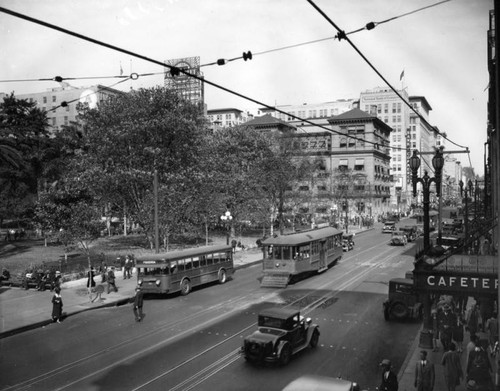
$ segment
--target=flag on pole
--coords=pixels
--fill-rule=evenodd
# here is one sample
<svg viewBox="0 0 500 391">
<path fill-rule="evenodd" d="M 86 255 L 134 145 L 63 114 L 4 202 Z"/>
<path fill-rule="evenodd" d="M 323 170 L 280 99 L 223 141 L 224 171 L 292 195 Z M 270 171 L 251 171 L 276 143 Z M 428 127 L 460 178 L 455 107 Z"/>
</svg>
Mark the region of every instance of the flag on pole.
<svg viewBox="0 0 500 391">
<path fill-rule="evenodd" d="M 404 70 L 403 70 L 400 75 L 400 81 L 403 79 L 404 75 Z"/>
<path fill-rule="evenodd" d="M 124 75 L 123 74 L 123 71 L 122 66 L 120 61 L 120 76 Z"/>
</svg>

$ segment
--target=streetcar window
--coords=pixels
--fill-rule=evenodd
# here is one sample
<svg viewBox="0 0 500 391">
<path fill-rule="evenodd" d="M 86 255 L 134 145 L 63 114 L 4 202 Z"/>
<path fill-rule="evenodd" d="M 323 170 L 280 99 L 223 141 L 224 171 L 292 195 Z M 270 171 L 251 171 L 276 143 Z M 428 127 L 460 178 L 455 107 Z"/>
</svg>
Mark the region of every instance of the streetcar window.
<svg viewBox="0 0 500 391">
<path fill-rule="evenodd" d="M 277 260 L 278 260 L 282 259 L 281 254 L 281 248 L 280 246 L 276 246 L 275 248 L 274 246 L 274 252 L 273 250 L 274 255 L 273 258 Z"/>
<path fill-rule="evenodd" d="M 168 267 L 164 266 L 160 268 L 160 274 L 165 275 L 169 274 L 168 271 Z"/>
<path fill-rule="evenodd" d="M 286 260 L 290 260 L 292 258 L 291 255 L 291 248 L 289 247 L 283 247 L 283 259 Z"/>
<path fill-rule="evenodd" d="M 309 258 L 310 254 L 310 246 L 308 245 L 304 245 L 306 246 L 300 246 L 299 249 L 299 254 L 304 258 Z"/>
</svg>

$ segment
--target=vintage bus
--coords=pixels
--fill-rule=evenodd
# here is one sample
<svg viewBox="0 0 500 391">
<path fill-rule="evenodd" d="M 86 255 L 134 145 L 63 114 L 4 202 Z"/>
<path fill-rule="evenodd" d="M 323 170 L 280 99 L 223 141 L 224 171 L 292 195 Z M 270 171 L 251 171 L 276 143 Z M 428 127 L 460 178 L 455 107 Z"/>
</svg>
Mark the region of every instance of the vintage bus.
<svg viewBox="0 0 500 391">
<path fill-rule="evenodd" d="M 343 251 L 342 245 L 343 239 L 343 232 L 332 227 L 315 229 L 288 234 L 268 238 L 262 242 L 263 252 L 263 277 L 261 283 L 261 287 L 286 287 L 293 277 L 297 277 L 305 274 L 309 272 L 323 272 L 342 257 Z"/>
<path fill-rule="evenodd" d="M 169 252 L 168 253 L 143 255 L 137 258 L 136 265 L 138 272 L 138 283 L 144 293 L 153 293 L 162 294 L 179 292 L 183 295 L 189 294 L 193 287 L 217 281 L 223 285 L 234 272 L 232 247 L 225 245 L 214 245 Z"/>
</svg>

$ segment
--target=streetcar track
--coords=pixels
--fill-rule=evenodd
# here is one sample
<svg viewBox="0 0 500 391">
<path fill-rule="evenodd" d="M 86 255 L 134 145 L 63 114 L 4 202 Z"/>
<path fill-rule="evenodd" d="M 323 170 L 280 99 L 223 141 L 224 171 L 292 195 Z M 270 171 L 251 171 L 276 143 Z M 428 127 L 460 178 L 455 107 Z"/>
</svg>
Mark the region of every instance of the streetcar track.
<svg viewBox="0 0 500 391">
<path fill-rule="evenodd" d="M 116 344 L 62 366 L 4 389 L 9 390 L 15 389 L 24 390 L 36 384 L 50 379 L 112 352 L 136 342 L 140 339 L 148 338 L 164 332 L 169 329 L 179 326 L 183 323 L 195 320 L 210 313 L 232 305 L 233 309 L 204 322 L 153 345 L 138 351 L 71 382 L 62 386 L 58 390 L 66 389 L 86 379 L 144 354 L 186 334 L 227 316 L 236 311 L 240 312 L 241 308 L 234 309 L 240 301 L 247 300 L 247 295 L 227 300 L 187 316 L 180 320 L 171 321 L 159 327 L 144 333 L 136 338 L 133 342 L 128 340 Z M 335 275 L 333 279 L 313 288 L 317 290 L 331 286 L 335 286 L 335 293 L 328 292 L 302 309 L 302 314 L 307 314 L 319 307 L 327 300 L 334 298 L 342 291 L 357 280 L 362 280 L 367 274 L 401 254 L 394 254 L 391 247 L 377 256 L 375 265 L 356 265 L 355 269 L 347 272 L 351 276 L 345 280 L 345 275 Z M 195 382 L 183 389 L 186 384 L 187 380 L 174 387 L 173 391 L 182 390 L 190 390 L 217 373 L 224 368 L 238 360 L 240 356 L 238 349 L 233 351 L 207 368 L 193 375 L 188 380 Z M 258 324 L 254 323 L 194 356 L 185 360 L 174 367 L 143 384 L 134 389 L 139 390 L 171 373 L 239 335 L 246 330 Z M 308 292 L 285 306 L 292 306 L 316 292 Z M 258 300 L 269 300 L 278 295 L 280 291 L 273 291 Z M 373 249 L 363 250 L 360 254 L 373 251 Z M 392 253 L 391 257 L 386 257 L 386 253 Z M 362 269 L 359 273 L 355 270 Z M 335 285 L 340 282 L 339 286 Z"/>
<path fill-rule="evenodd" d="M 233 356 L 235 353 L 240 351 L 240 349 L 236 349 L 207 367 L 201 370 L 182 382 L 175 386 L 170 388 L 169 391 L 188 391 L 192 389 L 220 371 L 229 365 L 235 362 L 240 358 L 240 354 Z M 134 388 L 133 391 L 136 391 L 148 386 L 166 376 L 174 371 L 179 369 L 212 350 L 241 334 L 243 331 L 255 326 L 258 322 L 255 322 L 227 338 L 184 361 L 176 366 L 158 375 L 154 378 L 145 383 Z M 302 314 L 306 315 L 318 308 L 328 299 L 334 298 L 355 281 L 364 278 L 365 275 L 370 273 L 377 265 L 369 268 L 343 282 L 339 288 L 333 293 L 330 292 L 325 294 L 306 306 L 301 311 Z M 285 307 L 292 306 L 296 303 L 313 294 L 315 292 L 311 292 L 300 297 L 294 301 L 284 306 Z M 324 288 L 333 282 L 329 280 L 318 288 Z M 395 256 L 391 256 L 383 260 L 384 263 L 388 262 Z M 182 388 L 193 380 L 197 379 L 195 383 L 191 384 L 186 388 Z M 205 373 L 210 370 L 208 374 Z"/>
</svg>

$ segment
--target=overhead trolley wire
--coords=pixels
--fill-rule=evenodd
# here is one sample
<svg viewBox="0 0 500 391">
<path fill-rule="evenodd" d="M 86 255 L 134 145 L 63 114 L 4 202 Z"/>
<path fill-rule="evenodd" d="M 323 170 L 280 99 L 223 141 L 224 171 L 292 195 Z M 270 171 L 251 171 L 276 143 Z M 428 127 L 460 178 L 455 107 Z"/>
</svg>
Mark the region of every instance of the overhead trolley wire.
<svg viewBox="0 0 500 391">
<path fill-rule="evenodd" d="M 386 79 L 370 61 L 366 57 L 348 37 L 346 33 L 338 27 L 328 15 L 311 0 L 307 0 L 316 10 L 319 13 L 338 31 L 337 37 L 338 35 L 339 40 L 344 39 L 348 42 L 351 46 L 363 59 L 372 69 L 401 100 L 419 117 L 421 121 L 433 131 L 437 134 L 449 141 L 458 147 L 468 149 L 468 147 L 460 145 L 447 138 L 444 134 L 441 133 L 424 118 L 409 102 L 405 100 L 402 96 Z"/>
<path fill-rule="evenodd" d="M 128 50 L 103 42 L 43 21 L 16 12 L 0 6 L 0 11 L 5 13 L 43 26 L 78 38 L 95 44 L 101 46 L 129 55 L 160 66 L 169 68 L 172 74 L 183 74 L 189 77 L 196 79 L 221 90 L 264 107 L 289 116 L 295 119 L 323 129 L 329 132 L 377 146 L 386 147 L 401 150 L 405 150 L 404 148 L 385 146 L 379 143 L 357 138 L 351 135 L 342 133 L 315 123 L 309 120 L 294 115 L 247 96 L 208 80 L 206 78 L 190 73 L 184 69 L 158 61 Z"/>
<path fill-rule="evenodd" d="M 240 56 L 228 59 L 219 59 L 216 61 L 210 63 L 199 65 L 203 67 L 215 65 L 224 65 L 239 59 L 250 60 L 255 56 L 298 47 L 320 42 L 337 39 L 339 37 L 337 36 L 328 37 L 285 46 L 253 53 L 251 51 L 243 52 L 242 56 Z M 403 17 L 441 4 L 452 0 L 444 0 L 437 3 L 424 7 L 399 15 L 387 19 L 379 22 L 370 22 L 362 27 L 345 34 L 348 35 L 353 34 L 365 30 L 371 30 L 377 26 Z M 77 80 L 115 78 L 129 78 L 129 76 L 119 75 L 115 76 L 100 76 L 63 78 L 59 76 L 52 78 L 28 79 L 6 80 L 0 80 L 0 82 L 18 82 L 41 81 L 52 81 Z M 146 76 L 162 74 L 164 72 L 158 72 L 156 73 L 140 74 L 136 76 Z"/>
<path fill-rule="evenodd" d="M 1 7 L 0 11 L 10 15 L 63 33 L 97 45 L 129 55 L 160 66 L 169 68 L 172 75 L 179 75 L 180 73 L 205 83 L 228 93 L 288 116 L 300 121 L 323 129 L 330 133 L 341 135 L 348 138 L 365 142 L 365 143 L 389 148 L 397 150 L 405 150 L 407 148 L 386 146 L 380 143 L 370 141 L 358 138 L 354 136 L 337 131 L 315 123 L 307 119 L 302 118 L 250 97 L 213 82 L 203 77 L 190 73 L 186 70 L 145 56 L 101 41 L 83 35 L 32 17 Z"/>
</svg>

